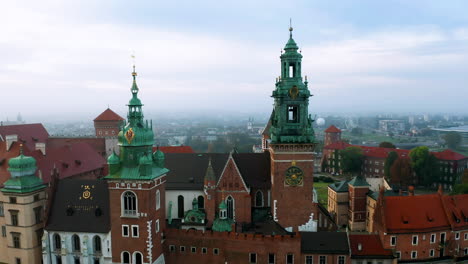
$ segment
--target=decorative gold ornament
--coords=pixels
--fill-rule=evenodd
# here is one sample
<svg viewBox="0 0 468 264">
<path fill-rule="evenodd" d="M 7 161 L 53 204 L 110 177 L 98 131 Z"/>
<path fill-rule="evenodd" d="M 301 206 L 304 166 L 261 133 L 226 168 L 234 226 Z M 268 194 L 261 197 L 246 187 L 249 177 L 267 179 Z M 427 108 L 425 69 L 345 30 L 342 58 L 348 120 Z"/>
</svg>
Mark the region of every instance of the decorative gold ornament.
<svg viewBox="0 0 468 264">
<path fill-rule="evenodd" d="M 292 166 L 286 170 L 285 184 L 289 186 L 302 186 L 303 184 L 303 172 L 300 168 L 295 166 Z"/>
<path fill-rule="evenodd" d="M 289 91 L 289 95 L 292 99 L 296 99 L 299 93 L 299 91 L 297 87 L 298 86 L 293 86 Z"/>
<path fill-rule="evenodd" d="M 92 186 L 88 185 L 82 185 L 81 188 L 83 189 L 83 193 L 82 194 L 80 198 L 79 196 L 79 200 L 86 199 L 87 201 L 87 199 L 91 200 L 93 199 L 91 191 L 92 188 L 93 190 L 95 186 L 93 184 Z"/>
<path fill-rule="evenodd" d="M 133 128 L 131 128 L 125 133 L 125 137 L 129 145 L 130 143 L 131 145 L 131 143 L 135 136 L 135 134 L 133 130 Z"/>
</svg>

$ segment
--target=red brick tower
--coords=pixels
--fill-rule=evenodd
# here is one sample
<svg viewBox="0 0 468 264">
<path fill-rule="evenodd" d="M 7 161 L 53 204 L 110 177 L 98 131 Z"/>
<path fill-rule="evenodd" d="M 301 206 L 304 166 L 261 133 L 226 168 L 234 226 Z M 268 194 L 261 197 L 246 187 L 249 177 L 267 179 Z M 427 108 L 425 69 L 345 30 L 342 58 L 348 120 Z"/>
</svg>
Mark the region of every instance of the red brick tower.
<svg viewBox="0 0 468 264">
<path fill-rule="evenodd" d="M 298 51 L 298 47 L 292 37 L 292 28 L 290 28 L 290 37 L 284 49 L 285 51 L 281 56 L 281 77 L 277 79 L 276 88 L 273 92 L 274 104 L 274 109 L 268 124 L 270 143 L 268 147 L 271 158 L 271 183 L 272 213 L 274 220 L 284 227 L 296 231 L 298 226 L 305 224 L 310 218 L 311 212 L 317 218 L 317 206 L 313 201 L 313 179 L 315 136 L 312 126 L 313 121 L 308 112 L 309 97 L 311 96 L 308 86 L 307 78 L 303 79 L 301 75 L 301 64 L 302 56 Z"/>
<path fill-rule="evenodd" d="M 159 149 L 152 154 L 152 147 L 154 143 L 154 136 L 151 123 L 143 119 L 142 104 L 137 95 L 139 90 L 135 82 L 136 73 L 133 72 L 133 85 L 131 89 L 132 97 L 128 104 L 128 118 L 118 135 L 118 143 L 120 150 L 120 156 L 114 153 L 108 157 L 109 174 L 105 178 L 108 182 L 111 207 L 110 206 L 112 245 L 112 263 L 164 263 L 163 246 L 163 237 L 162 232 L 165 228 L 165 185 L 167 170 L 164 166 L 164 155 Z"/>
<path fill-rule="evenodd" d="M 111 155 L 114 151 L 119 154 L 118 141 L 117 137 L 124 119 L 109 108 L 108 108 L 97 117 L 94 120 L 94 125 L 95 129 L 96 137 L 100 138 L 104 138 L 105 142 L 106 154 L 107 157 Z"/>
<path fill-rule="evenodd" d="M 348 214 L 349 218 L 349 226 L 350 230 L 355 231 L 362 231 L 366 229 L 366 223 L 367 201 L 367 194 L 369 191 L 369 185 L 365 179 L 361 176 L 357 176 L 348 183 L 349 195 L 349 210 Z"/>
<path fill-rule="evenodd" d="M 332 125 L 326 129 L 325 132 L 324 146 L 340 141 L 341 141 L 341 133 L 342 131 L 335 126 L 333 125 Z"/>
</svg>

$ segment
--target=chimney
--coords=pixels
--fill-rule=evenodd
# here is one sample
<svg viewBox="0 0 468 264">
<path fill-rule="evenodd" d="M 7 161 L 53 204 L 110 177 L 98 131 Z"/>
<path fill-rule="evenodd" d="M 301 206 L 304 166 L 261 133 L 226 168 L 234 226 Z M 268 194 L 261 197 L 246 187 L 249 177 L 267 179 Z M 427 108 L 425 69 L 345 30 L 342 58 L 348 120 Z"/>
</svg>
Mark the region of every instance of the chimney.
<svg viewBox="0 0 468 264">
<path fill-rule="evenodd" d="M 45 143 L 41 143 L 37 142 L 36 144 L 35 142 L 35 148 L 36 150 L 40 150 L 43 155 L 45 156 L 46 154 L 46 145 Z"/>
<path fill-rule="evenodd" d="M 6 135 L 6 151 L 9 151 L 11 146 L 13 143 L 14 142 L 18 141 L 18 135 Z"/>
</svg>

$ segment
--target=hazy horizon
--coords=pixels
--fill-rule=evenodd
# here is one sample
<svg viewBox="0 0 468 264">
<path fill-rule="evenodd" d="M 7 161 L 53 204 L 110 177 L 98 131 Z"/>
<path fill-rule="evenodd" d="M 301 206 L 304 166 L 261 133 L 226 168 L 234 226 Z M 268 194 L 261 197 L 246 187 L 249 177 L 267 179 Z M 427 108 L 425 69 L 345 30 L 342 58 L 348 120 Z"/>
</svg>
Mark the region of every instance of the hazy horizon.
<svg viewBox="0 0 468 264">
<path fill-rule="evenodd" d="M 125 105 L 131 97 L 131 49 L 135 52 L 140 94 L 146 116 L 163 115 L 170 113 L 194 114 L 201 113 L 236 113 L 268 116 L 274 103 L 270 96 L 280 70 L 279 55 L 288 38 L 289 17 L 293 18 L 294 38 L 301 48 L 303 56 L 303 76 L 308 75 L 311 93 L 310 110 L 313 116 L 322 113 L 437 113 L 468 114 L 465 101 L 468 96 L 467 82 L 468 56 L 468 17 L 463 13 L 468 7 L 468 3 L 461 1 L 446 3 L 435 1 L 363 1 L 357 6 L 354 1 L 325 2 L 295 1 L 285 7 L 278 1 L 239 1 L 232 3 L 179 1 L 175 3 L 159 1 L 142 1 L 130 4 L 125 1 L 83 1 L 72 3 L 53 0 L 38 1 L 12 1 L 4 3 L 0 13 L 0 24 L 6 25 L 0 38 L 0 82 L 3 98 L 0 108 L 0 120 L 15 120 L 19 112 L 26 121 L 40 121 L 44 118 L 81 120 L 95 117 L 108 107 L 125 116 Z"/>
</svg>

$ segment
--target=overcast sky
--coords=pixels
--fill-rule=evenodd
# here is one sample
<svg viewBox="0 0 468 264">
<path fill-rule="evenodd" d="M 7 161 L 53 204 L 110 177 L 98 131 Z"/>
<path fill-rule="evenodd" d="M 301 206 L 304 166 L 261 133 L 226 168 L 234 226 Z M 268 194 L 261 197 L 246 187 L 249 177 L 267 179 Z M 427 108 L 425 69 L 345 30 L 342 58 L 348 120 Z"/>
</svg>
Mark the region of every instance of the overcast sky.
<svg viewBox="0 0 468 264">
<path fill-rule="evenodd" d="M 216 111 L 236 111 L 259 113 L 271 111 L 273 101 L 270 97 L 275 78 L 280 72 L 279 55 L 288 38 L 289 17 L 293 20 L 294 38 L 303 51 L 303 74 L 309 76 L 309 86 L 313 94 L 310 104 L 311 112 L 398 112 L 402 111 L 467 113 L 468 84 L 468 1 L 419 1 L 331 0 L 315 1 L 254 1 L 250 0 L 222 1 L 155 1 L 101 0 L 57 1 L 53 0 L 23 1 L 2 1 L 0 8 L 0 120 L 15 119 L 19 111 L 26 120 L 55 116 L 94 117 L 109 106 L 124 116 L 126 110 L 125 105 L 130 98 L 131 74 L 131 49 L 135 52 L 140 96 L 149 115 L 167 112 Z"/>
</svg>

